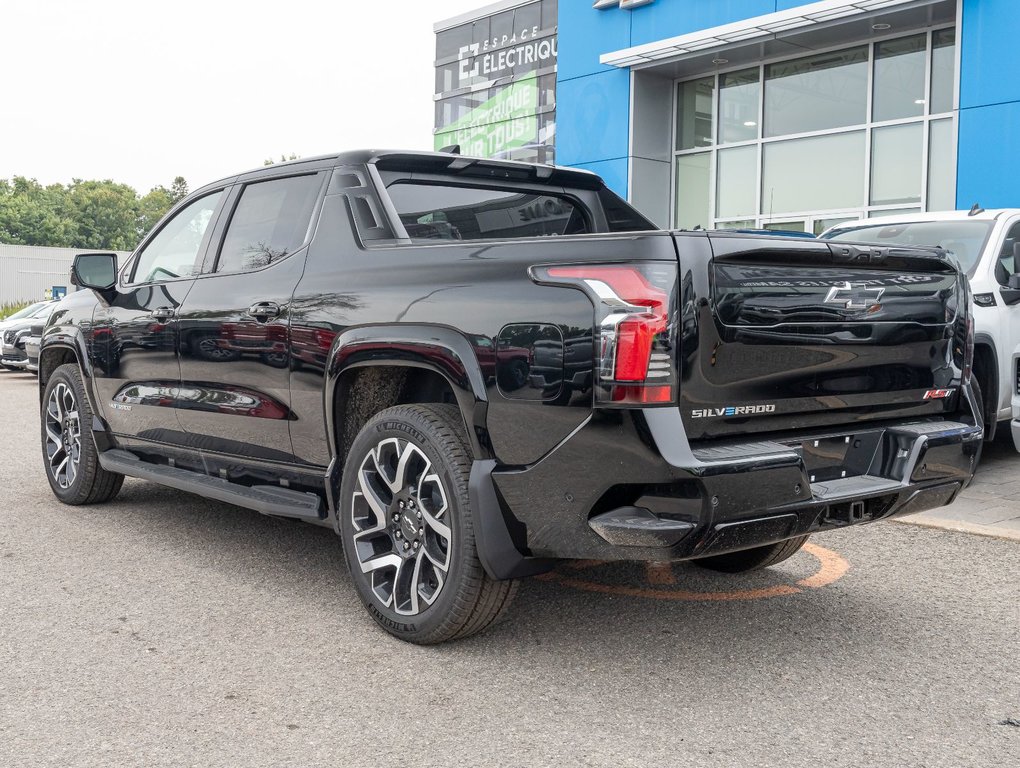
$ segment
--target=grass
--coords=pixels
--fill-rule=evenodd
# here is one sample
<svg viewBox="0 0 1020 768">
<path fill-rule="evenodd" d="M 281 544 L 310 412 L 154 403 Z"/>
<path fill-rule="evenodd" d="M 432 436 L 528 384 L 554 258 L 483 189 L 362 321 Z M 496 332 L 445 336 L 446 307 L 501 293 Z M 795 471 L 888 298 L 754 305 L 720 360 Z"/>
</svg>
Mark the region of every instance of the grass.
<svg viewBox="0 0 1020 768">
<path fill-rule="evenodd" d="M 20 302 L 13 302 L 0 304 L 0 320 L 2 320 L 33 303 L 32 301 L 22 301 Z"/>
</svg>

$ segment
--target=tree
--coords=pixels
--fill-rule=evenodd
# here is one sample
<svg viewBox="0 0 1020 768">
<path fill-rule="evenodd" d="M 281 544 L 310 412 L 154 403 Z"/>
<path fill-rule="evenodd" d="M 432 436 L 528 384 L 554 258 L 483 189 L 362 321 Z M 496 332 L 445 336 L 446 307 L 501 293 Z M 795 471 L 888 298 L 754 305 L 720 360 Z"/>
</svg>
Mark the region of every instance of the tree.
<svg viewBox="0 0 1020 768">
<path fill-rule="evenodd" d="M 28 245 L 46 244 L 57 246 L 69 246 L 74 242 L 77 230 L 73 217 L 68 217 L 66 209 L 66 189 L 58 184 L 44 187 L 35 180 L 17 176 L 10 181 L 0 179 L 0 242 Z"/>
<path fill-rule="evenodd" d="M 173 198 L 174 192 L 158 185 L 138 201 L 136 224 L 136 236 L 139 241 L 145 236 L 176 202 Z M 178 177 L 182 182 L 182 178 Z"/>
<path fill-rule="evenodd" d="M 186 197 L 189 193 L 188 185 L 183 176 L 176 176 L 169 190 L 169 197 L 172 205 L 174 205 Z"/>
<path fill-rule="evenodd" d="M 69 187 L 59 184 L 43 186 L 34 179 L 16 176 L 9 180 L 0 178 L 0 243 L 113 250 L 132 250 L 170 208 L 188 194 L 188 185 L 183 177 L 177 176 L 169 189 L 163 186 L 156 187 L 140 198 L 132 187 L 110 181 L 85 181 L 76 179 Z"/>
<path fill-rule="evenodd" d="M 136 225 L 137 194 L 131 187 L 108 180 L 102 181 L 84 181 L 76 179 L 68 189 L 68 205 L 78 226 L 74 247 L 107 250 L 132 250 L 139 240 Z"/>
</svg>

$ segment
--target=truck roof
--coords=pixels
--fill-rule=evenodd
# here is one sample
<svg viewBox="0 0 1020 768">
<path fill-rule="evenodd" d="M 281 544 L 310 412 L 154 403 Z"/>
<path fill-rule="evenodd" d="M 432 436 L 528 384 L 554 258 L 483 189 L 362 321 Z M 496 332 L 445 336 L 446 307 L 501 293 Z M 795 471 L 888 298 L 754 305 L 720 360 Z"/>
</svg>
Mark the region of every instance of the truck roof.
<svg viewBox="0 0 1020 768">
<path fill-rule="evenodd" d="M 355 165 L 372 164 L 383 170 L 404 170 L 512 180 L 541 182 L 560 186 L 595 189 L 605 185 L 598 175 L 587 170 L 509 160 L 474 157 L 458 154 L 412 150 L 372 149 L 358 149 L 284 162 L 253 169 L 203 185 L 201 189 L 231 183 L 238 180 L 248 181 L 264 175 L 274 175 L 282 168 L 296 168 L 319 169 L 339 165 Z"/>
</svg>

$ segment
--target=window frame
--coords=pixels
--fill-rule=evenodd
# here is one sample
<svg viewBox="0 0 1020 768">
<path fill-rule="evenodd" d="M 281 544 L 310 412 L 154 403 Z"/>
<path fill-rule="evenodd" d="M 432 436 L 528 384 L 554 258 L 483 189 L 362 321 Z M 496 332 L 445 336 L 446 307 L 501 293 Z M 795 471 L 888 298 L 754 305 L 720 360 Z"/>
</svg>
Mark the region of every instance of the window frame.
<svg viewBox="0 0 1020 768">
<path fill-rule="evenodd" d="M 928 211 L 931 124 L 950 119 L 954 145 L 958 143 L 959 122 L 958 117 L 960 40 L 958 20 L 920 29 L 902 30 L 861 41 L 847 42 L 802 55 L 770 57 L 750 66 L 746 63 L 718 68 L 712 72 L 682 77 L 673 81 L 670 135 L 671 139 L 669 195 L 670 203 L 670 228 L 677 227 L 678 181 L 678 159 L 686 155 L 710 152 L 709 183 L 709 213 L 707 228 L 724 225 L 735 218 L 718 216 L 719 151 L 748 146 L 758 147 L 757 172 L 755 183 L 755 210 L 742 220 L 754 220 L 758 228 L 773 220 L 803 219 L 809 222 L 854 213 L 862 218 L 883 215 L 884 211 L 894 212 L 903 209 L 903 204 L 871 205 L 872 131 L 886 127 L 919 123 L 923 125 L 922 150 L 921 200 L 915 207 L 921 212 Z M 865 123 L 837 128 L 767 137 L 764 130 L 764 113 L 767 67 L 774 64 L 862 47 L 868 48 L 867 70 L 868 74 Z M 861 176 L 863 206 L 851 209 L 815 209 L 799 211 L 768 211 L 764 188 L 764 148 L 770 143 L 856 132 L 865 132 L 865 156 Z M 926 37 L 924 87 L 925 103 L 922 115 L 874 122 L 874 95 L 876 47 L 884 43 L 922 34 Z M 755 68 L 759 70 L 757 136 L 752 139 L 724 143 L 720 141 L 720 84 L 723 76 Z M 707 77 L 715 77 L 712 115 L 711 144 L 685 150 L 677 150 L 678 96 L 682 83 L 701 80 Z M 953 85 L 953 108 L 943 112 L 931 112 L 934 38 L 948 30 L 954 31 L 956 69 Z"/>
<path fill-rule="evenodd" d="M 323 198 L 333 169 L 309 169 L 302 172 L 292 172 L 245 179 L 233 184 L 221 212 L 214 236 L 206 251 L 201 270 L 197 277 L 219 276 L 248 274 L 262 271 L 282 262 L 303 251 L 310 244 L 321 210 Z M 253 185 L 304 176 L 317 176 L 319 185 L 305 232 L 301 244 L 282 257 L 262 266 L 246 269 L 221 272 L 217 271 L 226 235 L 242 199 L 244 190 Z"/>
<path fill-rule="evenodd" d="M 506 237 L 476 238 L 464 240 L 427 239 L 401 238 L 401 241 L 419 247 L 427 247 L 482 243 L 531 241 L 554 237 L 558 238 L 591 236 L 599 233 L 599 223 L 591 207 L 578 197 L 562 187 L 546 187 L 530 184 L 513 184 L 474 183 L 474 179 L 465 179 L 454 177 L 447 178 L 415 174 L 406 176 L 399 176 L 388 181 L 382 180 L 381 191 L 387 202 L 387 209 L 400 225 L 400 232 L 406 235 L 404 225 L 389 193 L 390 187 L 399 184 L 411 184 L 421 186 L 442 186 L 484 190 L 499 192 L 516 192 L 561 198 L 569 202 L 584 218 L 588 232 L 565 235 L 538 235 L 526 237 Z M 371 244 L 390 245 L 393 241 L 375 240 Z"/>
<path fill-rule="evenodd" d="M 226 204 L 229 199 L 233 180 L 229 180 L 221 186 L 201 190 L 187 197 L 171 209 L 159 224 L 141 242 L 126 262 L 120 272 L 118 285 L 127 288 L 188 280 L 192 280 L 200 275 L 206 261 L 208 252 L 213 239 L 213 235 L 222 216 Z M 157 280 L 136 280 L 136 273 L 142 255 L 160 233 L 187 208 L 196 202 L 214 194 L 221 195 L 202 238 L 192 266 L 192 274 Z"/>
</svg>

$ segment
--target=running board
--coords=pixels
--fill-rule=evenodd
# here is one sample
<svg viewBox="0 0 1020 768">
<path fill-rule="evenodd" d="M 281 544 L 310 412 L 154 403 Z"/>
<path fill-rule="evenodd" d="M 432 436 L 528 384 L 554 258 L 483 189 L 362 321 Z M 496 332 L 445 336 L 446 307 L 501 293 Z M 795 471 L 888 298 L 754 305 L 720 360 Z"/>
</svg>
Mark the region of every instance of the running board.
<svg viewBox="0 0 1020 768">
<path fill-rule="evenodd" d="M 121 449 L 112 449 L 99 454 L 100 464 L 105 470 L 157 483 L 219 501 L 247 508 L 267 515 L 318 521 L 324 519 L 325 515 L 321 499 L 316 494 L 269 486 L 243 486 L 224 479 L 165 465 L 159 465 L 146 462 L 129 452 Z"/>
</svg>

